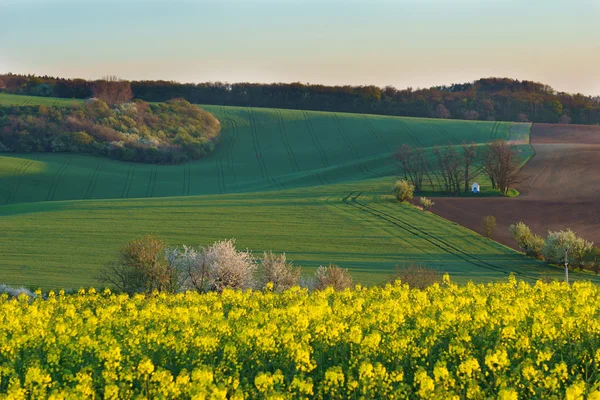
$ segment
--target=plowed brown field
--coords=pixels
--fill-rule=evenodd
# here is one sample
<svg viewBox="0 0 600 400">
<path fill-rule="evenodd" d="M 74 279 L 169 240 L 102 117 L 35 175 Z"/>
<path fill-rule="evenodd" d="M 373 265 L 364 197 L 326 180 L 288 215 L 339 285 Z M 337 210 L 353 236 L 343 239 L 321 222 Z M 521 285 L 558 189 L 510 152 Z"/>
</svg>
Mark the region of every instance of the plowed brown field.
<svg viewBox="0 0 600 400">
<path fill-rule="evenodd" d="M 536 124 L 531 127 L 531 142 L 536 154 L 522 170 L 526 180 L 515 186 L 522 194 L 516 198 L 436 198 L 433 212 L 476 231 L 482 234 L 482 218 L 488 214 L 496 217 L 498 223 L 493 239 L 515 248 L 515 243 L 510 237 L 508 230 L 509 225 L 518 221 L 522 221 L 531 227 L 534 232 L 545 236 L 549 230 L 556 230 L 570 228 L 588 240 L 600 245 L 600 126 Z"/>
</svg>

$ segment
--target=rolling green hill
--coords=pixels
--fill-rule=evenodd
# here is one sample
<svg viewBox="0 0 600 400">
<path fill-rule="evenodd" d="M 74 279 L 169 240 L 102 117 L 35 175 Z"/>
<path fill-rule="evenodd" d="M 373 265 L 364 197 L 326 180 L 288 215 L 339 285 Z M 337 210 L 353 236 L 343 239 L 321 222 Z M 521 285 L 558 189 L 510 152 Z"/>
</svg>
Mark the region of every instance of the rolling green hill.
<svg viewBox="0 0 600 400">
<path fill-rule="evenodd" d="M 451 145 L 466 142 L 484 143 L 492 139 L 511 139 L 511 134 L 529 126 L 502 122 L 473 122 L 282 110 L 203 106 L 221 121 L 223 128 L 219 143 L 215 151 L 208 159 L 183 165 L 165 166 L 118 162 L 103 158 L 64 153 L 8 154 L 0 158 L 0 204 L 60 200 L 116 198 L 134 198 L 237 193 L 303 187 L 368 179 L 396 174 L 397 169 L 391 156 L 398 147 L 405 143 L 415 146 Z M 531 151 L 530 146 L 521 146 L 525 157 Z"/>
<path fill-rule="evenodd" d="M 382 178 L 341 184 L 269 192 L 146 199 L 91 200 L 18 204 L 0 207 L 0 217 L 3 239 L 0 243 L 1 282 L 47 287 L 59 285 L 73 288 L 97 284 L 94 279 L 98 267 L 114 259 L 120 246 L 134 237 L 149 233 L 159 234 L 171 245 L 206 245 L 220 239 L 236 238 L 238 247 L 251 249 L 258 256 L 265 250 L 284 252 L 295 264 L 305 266 L 307 272 L 321 264 L 336 263 L 350 269 L 356 280 L 363 283 L 381 283 L 392 275 L 397 264 L 416 262 L 450 273 L 453 279 L 460 282 L 505 279 L 510 272 L 515 272 L 519 278 L 531 281 L 545 275 L 560 278 L 561 270 L 553 269 L 460 226 L 409 205 L 400 205 L 388 194 L 389 178 Z"/>
<path fill-rule="evenodd" d="M 135 236 L 152 233 L 162 236 L 171 244 L 205 245 L 224 238 L 237 238 L 239 247 L 252 249 L 256 254 L 268 249 L 287 253 L 289 259 L 309 269 L 332 262 L 348 268 L 361 283 L 383 282 L 392 274 L 397 263 L 418 262 L 449 273 L 458 281 L 486 281 L 505 278 L 510 271 L 525 279 L 532 280 L 544 275 L 559 276 L 560 272 L 432 214 L 395 202 L 389 193 L 396 167 L 391 155 L 403 142 L 416 146 L 457 145 L 463 142 L 484 143 L 493 139 L 523 140 L 528 138 L 529 126 L 502 122 L 474 122 L 283 110 L 203 106 L 221 121 L 223 130 L 215 152 L 206 160 L 177 166 L 133 164 L 74 154 L 8 154 L 0 158 L 0 221 L 3 239 L 0 243 L 0 282 L 45 287 L 74 287 L 97 284 L 94 277 L 98 267 L 114 259 L 119 247 Z M 529 145 L 519 145 L 524 158 L 532 153 Z M 0 95 L 0 103 L 10 104 L 5 95 Z"/>
</svg>

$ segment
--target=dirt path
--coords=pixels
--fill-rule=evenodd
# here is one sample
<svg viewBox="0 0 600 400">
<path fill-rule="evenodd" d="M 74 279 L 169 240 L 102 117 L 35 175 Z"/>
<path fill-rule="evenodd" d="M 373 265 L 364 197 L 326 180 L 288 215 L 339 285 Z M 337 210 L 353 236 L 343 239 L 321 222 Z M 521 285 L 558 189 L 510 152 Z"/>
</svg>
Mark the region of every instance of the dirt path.
<svg viewBox="0 0 600 400">
<path fill-rule="evenodd" d="M 522 195 L 515 199 L 499 198 L 436 198 L 433 211 L 439 215 L 476 231 L 482 233 L 482 218 L 486 215 L 494 215 L 498 221 L 494 238 L 504 244 L 514 247 L 515 245 L 508 233 L 508 225 L 521 220 L 531 227 L 534 232 L 541 235 L 546 235 L 548 230 L 554 230 L 570 228 L 587 239 L 600 245 L 600 126 L 534 124 L 531 130 L 531 143 L 536 153 L 523 170 L 527 180 L 516 186 Z"/>
</svg>

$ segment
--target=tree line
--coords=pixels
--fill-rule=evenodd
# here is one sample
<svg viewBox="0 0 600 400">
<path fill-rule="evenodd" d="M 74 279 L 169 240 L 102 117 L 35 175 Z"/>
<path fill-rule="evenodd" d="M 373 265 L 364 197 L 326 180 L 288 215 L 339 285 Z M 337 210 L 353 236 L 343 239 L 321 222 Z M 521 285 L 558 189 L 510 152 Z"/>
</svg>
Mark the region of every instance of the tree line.
<svg viewBox="0 0 600 400">
<path fill-rule="evenodd" d="M 214 143 L 220 131 L 220 123 L 213 115 L 182 99 L 177 99 L 157 104 L 150 104 L 140 100 L 124 103 L 120 102 L 127 97 L 127 85 L 118 82 L 108 88 L 100 88 L 103 97 L 114 105 L 97 98 L 71 107 L 22 106 L 18 107 L 0 107 L 0 152 L 71 152 L 95 154 L 125 161 L 176 164 L 206 157 L 214 148 Z"/>
<path fill-rule="evenodd" d="M 516 151 L 506 141 L 498 140 L 482 146 L 464 143 L 460 146 L 434 146 L 429 155 L 424 147 L 413 147 L 406 144 L 402 145 L 394 155 L 405 183 L 410 186 L 410 191 L 422 192 L 428 190 L 458 196 L 462 192 L 467 193 L 470 189 L 469 184 L 476 178 L 481 175 L 489 177 L 493 189 L 497 190 L 506 195 L 511 185 L 521 182 L 521 161 Z M 405 193 L 407 189 L 396 188 L 395 193 Z"/>
<path fill-rule="evenodd" d="M 136 98 L 151 102 L 161 102 L 176 98 L 183 98 L 192 103 L 238 106 L 284 108 L 342 112 L 370 113 L 388 115 L 478 120 L 494 120 L 557 123 L 600 124 L 600 96 L 596 97 L 558 92 L 547 85 L 526 80 L 522 81 L 505 78 L 486 78 L 470 83 L 441 86 L 423 89 L 365 86 L 333 86 L 297 83 L 235 83 L 209 82 L 194 84 L 169 81 L 130 81 L 132 95 Z M 0 76 L 0 89 L 10 93 L 83 99 L 93 97 L 98 85 L 105 80 L 93 81 L 30 75 L 5 74 Z"/>
</svg>

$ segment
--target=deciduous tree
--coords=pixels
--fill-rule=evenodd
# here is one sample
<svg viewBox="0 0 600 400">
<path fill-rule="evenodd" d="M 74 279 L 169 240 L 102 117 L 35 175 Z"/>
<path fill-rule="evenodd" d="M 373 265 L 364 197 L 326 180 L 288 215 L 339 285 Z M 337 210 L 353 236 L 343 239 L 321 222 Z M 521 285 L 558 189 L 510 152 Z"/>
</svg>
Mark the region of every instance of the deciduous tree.
<svg viewBox="0 0 600 400">
<path fill-rule="evenodd" d="M 490 178 L 494 188 L 498 188 L 505 195 L 512 184 L 523 182 L 520 165 L 520 161 L 516 152 L 504 140 L 499 140 L 491 143 L 486 146 L 483 152 L 482 159 L 483 169 Z"/>
<path fill-rule="evenodd" d="M 93 83 L 92 88 L 92 93 L 94 97 L 99 99 L 110 105 L 127 102 L 133 100 L 133 95 L 130 83 L 127 81 L 122 80 L 115 76 L 107 76 Z"/>
</svg>

